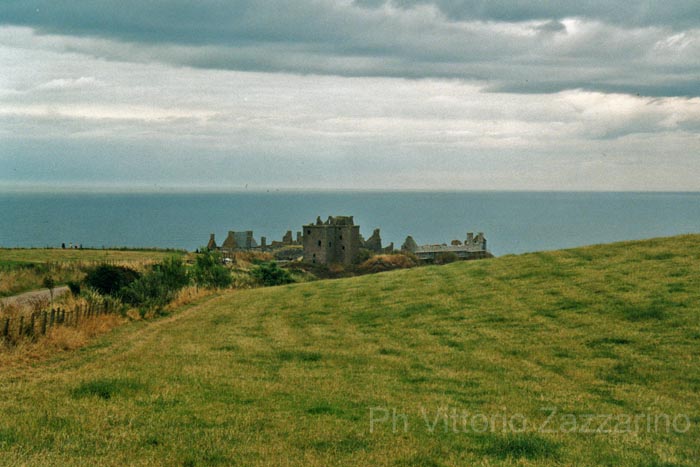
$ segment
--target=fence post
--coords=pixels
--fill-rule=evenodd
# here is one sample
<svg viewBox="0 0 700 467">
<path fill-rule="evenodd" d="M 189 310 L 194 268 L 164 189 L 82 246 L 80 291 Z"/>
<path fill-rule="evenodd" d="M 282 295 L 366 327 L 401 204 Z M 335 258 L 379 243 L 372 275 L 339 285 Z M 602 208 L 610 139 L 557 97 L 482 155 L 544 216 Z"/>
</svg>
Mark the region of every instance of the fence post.
<svg viewBox="0 0 700 467">
<path fill-rule="evenodd" d="M 33 337 L 35 333 L 35 319 L 36 313 L 32 312 L 30 316 L 30 322 L 29 326 L 27 330 L 27 336 L 29 336 Z"/>
<path fill-rule="evenodd" d="M 43 311 L 42 314 L 42 326 L 41 331 L 42 335 L 45 335 L 47 330 L 47 325 L 48 313 L 45 311 Z"/>
<path fill-rule="evenodd" d="M 9 336 L 10 318 L 8 317 L 6 317 L 3 332 L 3 336 L 6 338 L 10 337 Z"/>
<path fill-rule="evenodd" d="M 19 326 L 18 333 L 18 337 L 22 335 L 24 322 L 24 315 L 20 315 Z"/>
<path fill-rule="evenodd" d="M 55 309 L 52 308 L 50 314 L 50 320 L 49 327 L 53 327 L 54 326 L 55 316 Z"/>
</svg>

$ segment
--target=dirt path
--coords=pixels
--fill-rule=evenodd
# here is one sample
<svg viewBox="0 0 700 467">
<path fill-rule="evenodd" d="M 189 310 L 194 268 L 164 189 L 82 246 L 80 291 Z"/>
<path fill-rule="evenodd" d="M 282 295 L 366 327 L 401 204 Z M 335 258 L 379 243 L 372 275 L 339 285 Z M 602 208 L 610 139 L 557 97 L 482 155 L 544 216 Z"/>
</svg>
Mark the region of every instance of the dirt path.
<svg viewBox="0 0 700 467">
<path fill-rule="evenodd" d="M 30 303 L 35 300 L 50 300 L 50 293 L 48 289 L 37 290 L 21 294 L 3 298 L 0 298 L 0 303 L 2 304 L 25 305 Z M 66 286 L 60 286 L 53 289 L 53 297 L 56 298 L 68 292 L 69 288 Z"/>
</svg>

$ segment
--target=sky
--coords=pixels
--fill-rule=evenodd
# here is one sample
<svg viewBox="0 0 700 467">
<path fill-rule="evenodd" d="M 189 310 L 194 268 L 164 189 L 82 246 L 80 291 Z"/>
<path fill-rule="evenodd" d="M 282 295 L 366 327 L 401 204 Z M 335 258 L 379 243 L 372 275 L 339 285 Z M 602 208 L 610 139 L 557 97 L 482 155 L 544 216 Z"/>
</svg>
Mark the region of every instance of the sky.
<svg viewBox="0 0 700 467">
<path fill-rule="evenodd" d="M 292 189 L 700 191 L 700 3 L 696 0 L 603 0 L 544 2 L 517 0 L 197 0 L 91 0 L 1 0 L 0 5 L 0 190 L 237 190 Z"/>
</svg>

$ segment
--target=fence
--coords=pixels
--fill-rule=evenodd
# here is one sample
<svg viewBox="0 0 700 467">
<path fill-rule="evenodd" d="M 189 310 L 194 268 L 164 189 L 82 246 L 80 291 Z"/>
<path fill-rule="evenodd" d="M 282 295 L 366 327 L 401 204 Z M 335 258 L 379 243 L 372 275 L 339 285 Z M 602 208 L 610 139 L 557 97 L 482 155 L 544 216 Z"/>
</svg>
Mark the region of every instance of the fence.
<svg viewBox="0 0 700 467">
<path fill-rule="evenodd" d="M 58 326 L 69 326 L 78 327 L 80 323 L 90 318 L 120 311 L 118 304 L 112 301 L 106 301 L 99 304 L 94 303 L 78 306 L 70 310 L 59 308 L 53 308 L 49 310 L 35 311 L 29 314 L 21 314 L 17 316 L 0 317 L 0 337 L 6 343 L 12 344 L 24 338 L 34 340 L 38 337 L 44 335 L 52 328 Z"/>
</svg>

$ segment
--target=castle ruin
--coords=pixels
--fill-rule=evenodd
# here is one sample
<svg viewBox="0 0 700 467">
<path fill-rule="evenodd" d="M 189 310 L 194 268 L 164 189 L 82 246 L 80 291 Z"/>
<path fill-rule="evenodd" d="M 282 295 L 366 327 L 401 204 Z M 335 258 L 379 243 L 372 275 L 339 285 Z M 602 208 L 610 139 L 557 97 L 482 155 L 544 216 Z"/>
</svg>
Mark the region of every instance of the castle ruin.
<svg viewBox="0 0 700 467">
<path fill-rule="evenodd" d="M 442 254 L 454 254 L 460 259 L 474 259 L 488 257 L 491 255 L 487 250 L 487 243 L 483 233 L 479 233 L 475 236 L 472 232 L 469 232 L 464 242 L 457 240 L 452 240 L 450 244 L 418 245 L 412 237 L 408 236 L 401 249 L 413 253 L 419 259 L 425 261 L 432 261 Z"/>
<path fill-rule="evenodd" d="M 354 224 L 353 216 L 330 216 L 325 223 L 318 217 L 317 222 L 303 226 L 303 254 L 304 261 L 309 263 L 324 264 L 337 263 L 347 265 L 354 263 L 358 256 L 361 245 L 360 227 Z"/>
<path fill-rule="evenodd" d="M 291 230 L 286 231 L 281 241 L 268 242 L 266 237 L 261 237 L 259 245 L 255 240 L 252 231 L 230 231 L 221 246 L 217 246 L 214 233 L 210 235 L 207 249 L 221 251 L 225 258 L 232 258 L 236 251 L 257 251 L 272 252 L 277 260 L 293 261 L 303 255 L 303 261 L 307 263 L 328 265 L 333 264 L 351 265 L 359 260 L 360 250 L 364 249 L 376 254 L 389 254 L 394 252 L 394 244 L 390 243 L 387 247 L 383 247 L 379 228 L 375 230 L 366 241 L 360 233 L 360 226 L 354 224 L 354 216 L 329 216 L 325 223 L 319 216 L 315 222 L 303 226 L 303 231 L 296 232 L 296 239 Z M 418 245 L 412 237 L 408 236 L 401 247 L 402 251 L 410 252 L 423 261 L 433 261 L 443 254 L 452 254 L 461 259 L 477 259 L 491 256 L 486 247 L 486 240 L 483 233 L 474 234 L 469 232 L 464 240 L 452 240 L 450 244 Z"/>
<path fill-rule="evenodd" d="M 211 234 L 206 248 L 211 251 L 219 251 L 223 254 L 224 258 L 232 258 L 235 252 L 248 251 L 260 251 L 269 252 L 274 250 L 278 251 L 286 247 L 301 247 L 301 240 L 300 242 L 301 233 L 297 231 L 297 241 L 293 239 L 291 231 L 287 231 L 282 241 L 272 241 L 269 245 L 266 237 L 261 237 L 259 245 L 256 241 L 252 229 L 245 231 L 229 231 L 227 236 L 223 243 L 219 246 L 217 245 L 214 232 Z M 294 256 L 292 252 L 286 256 Z"/>
</svg>

